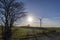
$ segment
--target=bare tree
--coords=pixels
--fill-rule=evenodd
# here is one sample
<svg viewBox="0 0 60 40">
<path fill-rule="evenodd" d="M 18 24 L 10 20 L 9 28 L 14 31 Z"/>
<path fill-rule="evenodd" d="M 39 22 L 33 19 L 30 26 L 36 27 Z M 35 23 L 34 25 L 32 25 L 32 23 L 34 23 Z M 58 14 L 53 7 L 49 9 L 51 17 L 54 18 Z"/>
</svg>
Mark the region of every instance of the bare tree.
<svg viewBox="0 0 60 40">
<path fill-rule="evenodd" d="M 12 35 L 11 31 L 11 27 L 13 27 L 14 22 L 18 20 L 16 19 L 18 19 L 25 16 L 24 7 L 24 6 L 22 2 L 18 2 L 14 0 L 0 0 L 0 17 L 4 25 L 3 30 L 3 39 L 6 40 L 11 40 L 11 35 Z"/>
</svg>

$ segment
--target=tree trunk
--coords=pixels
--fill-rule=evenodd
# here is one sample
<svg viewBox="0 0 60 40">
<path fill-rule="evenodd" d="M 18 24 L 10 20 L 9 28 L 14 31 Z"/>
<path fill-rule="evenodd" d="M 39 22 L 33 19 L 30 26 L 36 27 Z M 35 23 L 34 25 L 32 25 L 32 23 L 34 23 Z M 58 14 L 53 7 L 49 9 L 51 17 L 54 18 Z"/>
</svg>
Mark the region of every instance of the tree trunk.
<svg viewBox="0 0 60 40">
<path fill-rule="evenodd" d="M 11 36 L 12 32 L 11 33 L 11 28 L 8 24 L 8 21 L 6 21 L 3 33 L 3 40 L 11 40 Z"/>
<path fill-rule="evenodd" d="M 8 28 L 4 30 L 3 35 L 3 40 L 11 40 L 11 36 L 12 32 L 11 34 L 11 28 L 10 27 L 6 27 Z"/>
</svg>

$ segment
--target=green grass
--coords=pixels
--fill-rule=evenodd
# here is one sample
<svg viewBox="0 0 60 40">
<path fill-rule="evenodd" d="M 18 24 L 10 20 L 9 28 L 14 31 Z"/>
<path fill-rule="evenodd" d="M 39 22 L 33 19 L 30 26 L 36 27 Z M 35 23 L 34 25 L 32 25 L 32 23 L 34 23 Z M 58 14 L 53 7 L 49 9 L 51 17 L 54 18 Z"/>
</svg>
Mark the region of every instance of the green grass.
<svg viewBox="0 0 60 40">
<path fill-rule="evenodd" d="M 33 31 L 36 33 L 42 33 L 44 31 L 44 32 L 48 32 L 49 29 L 50 30 L 60 30 L 60 28 L 54 28 L 50 27 L 52 28 L 45 28 L 48 29 L 48 30 L 40 30 L 36 29 L 38 30 L 34 30 L 23 28 L 12 28 L 13 37 L 16 37 L 14 36 L 18 37 L 22 37 L 28 33 L 30 34 L 34 34 Z"/>
<path fill-rule="evenodd" d="M 25 37 L 26 34 L 32 34 L 33 35 L 35 31 L 35 34 L 40 33 L 44 32 L 42 31 L 47 32 L 47 30 L 37 30 L 39 29 L 35 30 L 29 29 L 17 27 L 13 27 L 12 30 L 12 38 L 19 38 L 17 39 L 24 37 Z M 60 28 L 56 28 L 50 27 L 52 28 L 47 28 L 45 29 L 52 30 L 60 30 Z M 0 38 L 2 36 L 2 32 L 0 27 Z"/>
<path fill-rule="evenodd" d="M 45 27 L 49 30 L 60 30 L 60 27 Z"/>
<path fill-rule="evenodd" d="M 12 31 L 12 35 L 13 33 L 12 37 L 21 37 L 27 34 L 27 33 L 33 31 L 29 29 L 19 28 L 13 28 Z"/>
</svg>

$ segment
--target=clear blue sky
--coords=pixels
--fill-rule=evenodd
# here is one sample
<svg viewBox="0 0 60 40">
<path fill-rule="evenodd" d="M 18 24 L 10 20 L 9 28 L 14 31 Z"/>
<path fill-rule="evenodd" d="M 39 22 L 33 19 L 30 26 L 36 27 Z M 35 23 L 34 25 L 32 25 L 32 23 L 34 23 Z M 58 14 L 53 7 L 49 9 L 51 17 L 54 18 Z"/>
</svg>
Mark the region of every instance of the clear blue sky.
<svg viewBox="0 0 60 40">
<path fill-rule="evenodd" d="M 29 12 L 33 14 L 33 13 L 38 16 L 45 17 L 60 17 L 60 0 L 22 0 L 24 2 L 27 12 Z M 20 1 L 20 0 L 19 0 L 19 1 Z"/>
<path fill-rule="evenodd" d="M 56 22 L 59 23 L 60 21 L 57 20 L 60 20 L 60 0 L 19 0 L 17 1 L 22 1 L 25 5 L 26 10 L 30 16 L 30 14 L 37 16 L 37 17 L 41 17 L 51 19 L 51 20 Z M 59 19 L 54 19 L 57 18 Z M 52 18 L 53 18 L 53 19 L 52 20 Z"/>
</svg>

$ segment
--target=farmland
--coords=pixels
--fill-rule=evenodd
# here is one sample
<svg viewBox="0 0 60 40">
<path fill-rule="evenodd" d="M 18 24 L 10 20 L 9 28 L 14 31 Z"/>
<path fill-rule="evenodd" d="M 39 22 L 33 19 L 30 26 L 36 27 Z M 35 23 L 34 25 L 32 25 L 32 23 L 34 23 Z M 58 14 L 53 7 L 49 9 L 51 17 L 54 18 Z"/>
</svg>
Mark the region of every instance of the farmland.
<svg viewBox="0 0 60 40">
<path fill-rule="evenodd" d="M 20 39 L 22 38 L 26 38 L 28 34 L 29 35 L 31 36 L 31 37 L 36 35 L 37 36 L 42 36 L 48 34 L 54 34 L 56 30 L 60 30 L 60 28 L 51 28 L 53 27 L 47 28 L 48 27 L 44 28 L 40 28 L 40 30 L 37 26 L 36 28 L 32 27 L 24 28 L 26 27 L 13 27 L 12 30 L 12 38 Z M 2 37 L 2 31 L 0 27 L 0 37 Z M 14 40 L 15 40 L 16 39 L 14 39 Z"/>
</svg>

